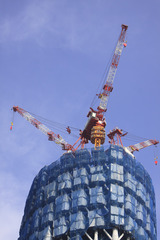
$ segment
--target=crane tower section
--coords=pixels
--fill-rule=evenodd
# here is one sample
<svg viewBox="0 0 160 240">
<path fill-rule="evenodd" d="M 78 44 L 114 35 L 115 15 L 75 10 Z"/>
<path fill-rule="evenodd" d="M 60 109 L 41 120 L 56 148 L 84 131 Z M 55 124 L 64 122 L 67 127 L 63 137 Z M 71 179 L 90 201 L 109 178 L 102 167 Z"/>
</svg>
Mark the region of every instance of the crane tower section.
<svg viewBox="0 0 160 240">
<path fill-rule="evenodd" d="M 129 26 L 123 25 L 122 24 L 122 28 L 115 50 L 112 59 L 110 67 L 108 73 L 105 78 L 106 78 L 105 84 L 104 84 L 103 88 L 102 93 L 98 94 L 99 99 L 100 97 L 100 102 L 98 107 L 96 111 L 91 108 L 87 116 L 88 120 L 83 131 L 81 135 L 81 138 L 86 139 L 86 143 L 89 140 L 97 146 L 99 146 L 105 142 L 105 130 L 106 122 L 104 116 L 104 114 L 107 110 L 107 105 L 110 94 L 111 91 L 112 93 L 113 87 L 113 83 L 117 69 L 121 54 L 122 54 L 123 47 L 126 47 L 126 40 L 125 42 L 126 32 Z"/>
</svg>

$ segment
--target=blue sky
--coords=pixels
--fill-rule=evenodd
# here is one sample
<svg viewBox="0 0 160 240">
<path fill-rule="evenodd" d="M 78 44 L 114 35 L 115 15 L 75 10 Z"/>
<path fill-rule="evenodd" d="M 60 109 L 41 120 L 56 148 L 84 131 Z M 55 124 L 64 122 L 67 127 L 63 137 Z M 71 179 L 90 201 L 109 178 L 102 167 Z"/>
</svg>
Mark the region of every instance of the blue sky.
<svg viewBox="0 0 160 240">
<path fill-rule="evenodd" d="M 110 58 L 121 29 L 121 23 L 129 26 L 127 35 L 128 45 L 122 54 L 114 83 L 114 89 L 110 97 L 106 115 L 107 125 L 106 130 L 107 132 L 117 126 L 139 136 L 160 140 L 160 108 L 159 53 L 160 31 L 159 25 L 160 19 L 160 2 L 156 0 L 127 1 L 91 0 L 60 0 L 34 0 L 22 1 L 18 0 L 12 1 L 0 1 L 0 75 L 1 79 L 0 94 L 0 109 L 1 119 L 0 130 L 1 134 L 0 143 L 1 162 L 0 175 L 0 218 L 1 234 L 0 239 L 8 239 L 13 240 L 17 238 L 25 202 L 33 179 L 42 167 L 58 159 L 62 153 L 61 149 L 52 142 L 48 142 L 46 137 L 17 114 L 15 115 L 13 131 L 9 130 L 12 117 L 11 107 L 17 105 L 34 113 L 57 122 L 83 129 L 91 102 L 95 94 L 105 68 Z M 156 195 L 157 211 L 158 239 L 160 239 L 160 193 L 159 189 L 160 175 L 160 165 L 154 166 L 154 148 L 150 147 L 135 154 L 137 159 L 141 162 L 152 177 Z M 160 156 L 158 147 L 158 158 Z"/>
</svg>

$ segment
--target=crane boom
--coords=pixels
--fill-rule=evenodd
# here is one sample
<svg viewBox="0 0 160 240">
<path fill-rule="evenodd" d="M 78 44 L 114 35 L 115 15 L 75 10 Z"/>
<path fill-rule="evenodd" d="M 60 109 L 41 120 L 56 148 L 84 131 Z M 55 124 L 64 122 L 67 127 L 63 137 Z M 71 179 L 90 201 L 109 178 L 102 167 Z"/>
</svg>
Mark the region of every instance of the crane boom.
<svg viewBox="0 0 160 240">
<path fill-rule="evenodd" d="M 17 112 L 29 122 L 38 129 L 42 132 L 47 136 L 48 136 L 48 140 L 53 141 L 57 144 L 61 146 L 63 150 L 71 150 L 75 151 L 74 150 L 73 146 L 69 144 L 58 134 L 56 134 L 43 124 L 31 115 L 30 113 L 23 109 L 17 106 L 13 106 L 13 111 L 16 112 Z"/>
<path fill-rule="evenodd" d="M 97 111 L 96 111 L 91 108 L 87 116 L 88 120 L 83 131 L 82 130 L 81 138 L 86 139 L 86 143 L 89 140 L 97 146 L 99 146 L 104 143 L 105 139 L 105 130 L 106 122 L 104 116 L 104 114 L 107 110 L 107 105 L 110 94 L 111 91 L 112 93 L 113 87 L 113 83 L 117 69 L 118 64 L 122 53 L 123 47 L 126 47 L 125 37 L 128 26 L 124 25 L 122 25 L 122 29 L 116 46 L 109 70 L 109 71 L 106 77 L 106 81 L 104 87 L 103 85 L 103 90 L 101 94 L 98 94 L 98 96 L 101 100 L 99 106 L 97 107 Z"/>
<path fill-rule="evenodd" d="M 116 128 L 111 131 L 110 129 L 110 131 L 107 135 L 110 140 L 109 139 L 109 143 L 116 145 L 121 145 L 123 146 L 121 138 L 122 137 L 126 136 L 129 133 L 127 132 L 123 132 L 123 130 L 118 128 L 117 126 Z M 129 147 L 123 147 L 131 153 L 135 152 L 133 151 L 138 151 L 146 147 L 148 147 L 152 145 L 155 145 L 159 143 L 159 141 L 150 139 L 150 140 L 143 141 L 143 142 L 128 146 Z"/>
<path fill-rule="evenodd" d="M 102 94 L 100 94 L 100 103 L 98 107 L 98 109 L 100 109 L 104 111 L 104 112 L 108 109 L 106 109 L 108 101 L 110 95 L 110 91 L 111 93 L 113 89 L 113 83 L 116 73 L 117 69 L 121 54 L 122 54 L 123 47 L 126 47 L 125 39 L 126 33 L 126 29 L 127 31 L 128 26 L 124 25 L 122 25 L 122 28 L 119 39 L 118 40 L 114 53 L 111 63 L 108 73 L 105 85 L 104 85 Z"/>
<path fill-rule="evenodd" d="M 136 145 L 131 145 L 125 148 L 127 148 L 132 154 L 134 151 L 138 151 L 146 147 L 158 144 L 159 142 L 160 141 L 149 139 L 151 140 L 147 140 L 143 142 L 135 144 Z"/>
</svg>

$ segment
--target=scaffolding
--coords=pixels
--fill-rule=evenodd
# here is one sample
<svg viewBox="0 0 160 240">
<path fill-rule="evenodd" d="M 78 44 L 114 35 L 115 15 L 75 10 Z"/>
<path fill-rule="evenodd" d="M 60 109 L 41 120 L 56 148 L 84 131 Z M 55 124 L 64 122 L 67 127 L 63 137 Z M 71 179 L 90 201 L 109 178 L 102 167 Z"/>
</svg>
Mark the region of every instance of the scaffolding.
<svg viewBox="0 0 160 240">
<path fill-rule="evenodd" d="M 142 165 L 133 158 L 133 155 L 128 154 L 122 146 L 112 145 L 105 151 L 102 147 L 97 149 L 87 150 L 88 149 L 79 150 L 74 153 L 67 153 L 61 156 L 61 158 L 50 165 L 43 168 L 35 178 L 32 185 L 26 202 L 24 214 L 21 225 L 19 240 L 63 240 L 101 240 L 105 239 L 116 240 L 125 239 L 129 240 L 133 239 L 140 240 L 157 240 L 155 196 L 151 178 Z"/>
</svg>

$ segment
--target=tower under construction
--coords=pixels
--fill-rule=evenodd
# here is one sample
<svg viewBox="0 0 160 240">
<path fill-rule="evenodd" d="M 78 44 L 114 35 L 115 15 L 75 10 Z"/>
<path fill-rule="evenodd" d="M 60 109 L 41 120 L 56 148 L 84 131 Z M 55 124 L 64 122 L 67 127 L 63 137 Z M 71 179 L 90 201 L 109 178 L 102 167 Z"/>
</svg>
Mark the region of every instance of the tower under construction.
<svg viewBox="0 0 160 240">
<path fill-rule="evenodd" d="M 156 211 L 154 190 L 150 176 L 141 164 L 135 160 L 136 159 L 121 146 L 112 145 L 106 150 L 102 147 L 98 149 L 93 149 L 90 151 L 86 149 L 78 150 L 73 154 L 72 152 L 62 155 L 60 159 L 45 167 L 41 170 L 35 178 L 32 185 L 27 199 L 23 218 L 20 230 L 19 240 L 79 240 L 94 240 L 105 239 L 116 240 L 125 239 L 129 240 L 133 239 L 138 240 L 157 240 L 156 219 Z"/>
<path fill-rule="evenodd" d="M 59 145 L 62 149 L 66 151 L 57 161 L 54 160 L 52 164 L 43 168 L 35 178 L 32 185 L 27 199 L 23 218 L 20 229 L 19 240 L 109 240 L 157 240 L 156 215 L 155 196 L 151 178 L 142 165 L 136 161 L 133 152 L 149 146 L 159 144 L 157 140 L 150 139 L 124 148 L 121 140 L 127 133 L 117 127 L 107 134 L 109 140 L 110 146 L 107 150 L 102 147 L 105 141 L 106 135 L 105 129 L 106 125 L 105 115 L 109 98 L 113 88 L 113 84 L 122 51 L 127 46 L 126 33 L 129 26 L 122 24 L 121 32 L 117 42 L 111 62 L 108 69 L 105 72 L 101 90 L 97 94 L 99 102 L 95 111 L 92 104 L 87 116 L 87 121 L 83 130 L 79 130 L 79 137 L 74 144 L 70 144 L 63 139 L 60 135 L 51 130 L 47 124 L 51 126 L 51 121 L 35 115 L 17 106 L 13 106 L 13 112 L 17 112 L 35 127 L 48 137 L 49 140 Z M 84 147 L 89 141 L 94 145 L 94 149 L 88 150 Z M 69 126 L 64 128 L 70 135 L 72 128 Z M 11 131 L 14 122 L 11 122 Z M 157 164 L 157 157 L 154 162 Z M 80 146 L 82 150 L 78 150 Z"/>
</svg>

